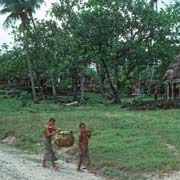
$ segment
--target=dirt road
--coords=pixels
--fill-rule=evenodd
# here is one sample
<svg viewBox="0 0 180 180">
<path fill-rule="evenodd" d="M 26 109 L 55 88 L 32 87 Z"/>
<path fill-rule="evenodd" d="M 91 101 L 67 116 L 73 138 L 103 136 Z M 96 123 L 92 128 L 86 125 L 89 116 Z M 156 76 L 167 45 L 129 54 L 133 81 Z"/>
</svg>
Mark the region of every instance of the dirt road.
<svg viewBox="0 0 180 180">
<path fill-rule="evenodd" d="M 170 172 L 172 173 L 167 173 L 154 177 L 148 178 L 148 180 L 180 180 L 180 172 Z"/>
<path fill-rule="evenodd" d="M 28 155 L 19 151 L 19 150 L 12 148 L 8 147 L 5 145 L 0 144 L 0 179 L 3 180 L 56 180 L 105 180 L 104 178 L 96 176 L 87 172 L 81 173 L 76 172 L 76 165 L 74 164 L 68 163 L 58 160 L 58 163 L 60 167 L 58 170 L 55 170 L 49 167 L 50 168 L 42 168 L 41 165 L 41 161 L 40 156 L 32 155 Z"/>
</svg>

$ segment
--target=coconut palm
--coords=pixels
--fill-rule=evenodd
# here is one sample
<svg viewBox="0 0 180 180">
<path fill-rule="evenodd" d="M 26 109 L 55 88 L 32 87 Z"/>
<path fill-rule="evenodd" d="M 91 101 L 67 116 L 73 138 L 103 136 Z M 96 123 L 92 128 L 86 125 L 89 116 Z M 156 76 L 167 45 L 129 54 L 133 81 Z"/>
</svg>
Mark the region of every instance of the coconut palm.
<svg viewBox="0 0 180 180">
<path fill-rule="evenodd" d="M 26 26 L 29 21 L 29 18 L 32 17 L 33 14 L 37 8 L 40 8 L 40 5 L 45 1 L 43 0 L 0 0 L 0 5 L 2 5 L 3 9 L 0 10 L 0 13 L 3 14 L 9 13 L 9 14 L 6 19 L 4 23 L 5 26 L 7 26 L 19 19 L 20 19 L 22 24 Z"/>
<path fill-rule="evenodd" d="M 21 24 L 23 28 L 24 36 L 24 48 L 26 52 L 26 57 L 28 68 L 29 74 L 31 81 L 32 90 L 33 96 L 34 101 L 36 101 L 37 97 L 35 89 L 35 83 L 33 74 L 32 69 L 32 65 L 30 57 L 28 50 L 29 49 L 28 44 L 28 40 L 25 31 L 29 31 L 30 19 L 31 21 L 33 16 L 32 16 L 36 9 L 40 7 L 41 3 L 45 2 L 42 0 L 0 0 L 0 4 L 2 7 L 2 9 L 0 11 L 1 14 L 7 14 L 8 12 L 8 15 L 5 20 L 4 23 L 5 26 L 8 27 L 13 23 L 14 23 L 18 20 L 21 20 Z"/>
</svg>

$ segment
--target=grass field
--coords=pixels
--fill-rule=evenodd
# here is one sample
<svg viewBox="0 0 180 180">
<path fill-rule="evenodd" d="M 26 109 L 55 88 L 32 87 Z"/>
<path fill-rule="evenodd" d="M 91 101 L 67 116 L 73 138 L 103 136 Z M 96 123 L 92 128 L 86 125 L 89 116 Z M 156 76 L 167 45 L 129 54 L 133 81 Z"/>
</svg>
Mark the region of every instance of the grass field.
<svg viewBox="0 0 180 180">
<path fill-rule="evenodd" d="M 119 179 L 128 180 L 142 179 L 141 175 L 166 172 L 173 170 L 180 170 L 180 110 L 168 110 L 146 111 L 132 111 L 121 109 L 119 105 L 105 105 L 96 103 L 89 105 L 77 107 L 65 107 L 50 101 L 43 101 L 39 104 L 32 104 L 29 100 L 27 107 L 22 107 L 20 100 L 13 98 L 0 98 L 0 115 L 1 119 L 0 132 L 0 139 L 4 139 L 8 134 L 12 134 L 16 136 L 16 140 L 13 145 L 33 152 L 38 152 L 40 148 L 39 145 L 42 139 L 42 134 L 43 128 L 49 118 L 53 116 L 56 120 L 56 126 L 65 129 L 71 129 L 77 131 L 80 122 L 85 122 L 92 131 L 92 137 L 90 141 L 90 152 L 93 165 L 103 174 L 109 176 Z M 75 137 L 77 142 L 77 132 L 74 133 Z"/>
</svg>

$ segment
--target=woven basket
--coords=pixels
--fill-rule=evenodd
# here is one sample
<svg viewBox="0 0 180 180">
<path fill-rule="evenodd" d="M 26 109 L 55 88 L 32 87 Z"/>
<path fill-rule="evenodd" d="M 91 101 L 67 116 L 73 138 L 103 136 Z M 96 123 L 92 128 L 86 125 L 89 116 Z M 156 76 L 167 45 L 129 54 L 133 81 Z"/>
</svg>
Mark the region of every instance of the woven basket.
<svg viewBox="0 0 180 180">
<path fill-rule="evenodd" d="M 71 131 L 66 131 L 62 132 L 62 130 L 58 135 L 57 133 L 54 139 L 54 143 L 59 147 L 67 147 L 65 148 L 72 146 L 74 143 L 74 139 L 73 132 Z"/>
</svg>

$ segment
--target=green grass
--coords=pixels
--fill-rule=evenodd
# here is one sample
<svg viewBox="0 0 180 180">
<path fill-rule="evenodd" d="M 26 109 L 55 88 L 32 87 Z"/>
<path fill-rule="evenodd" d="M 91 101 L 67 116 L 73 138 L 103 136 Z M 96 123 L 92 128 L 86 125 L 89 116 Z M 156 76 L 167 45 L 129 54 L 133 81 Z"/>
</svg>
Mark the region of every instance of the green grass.
<svg viewBox="0 0 180 180">
<path fill-rule="evenodd" d="M 180 110 L 136 111 L 129 111 L 124 109 L 120 109 L 120 105 L 112 105 L 94 104 L 77 107 L 67 107 L 61 106 L 50 101 L 43 101 L 39 104 L 32 104 L 29 100 L 28 106 L 23 108 L 20 101 L 16 99 L 2 98 L 0 100 L 0 115 L 1 119 L 0 134 L 0 138 L 3 139 L 8 133 L 15 134 L 17 139 L 13 145 L 32 152 L 40 151 L 41 147 L 42 135 L 43 128 L 49 118 L 53 116 L 56 120 L 56 126 L 65 129 L 71 129 L 77 132 L 74 133 L 77 142 L 78 128 L 79 122 L 85 122 L 92 131 L 92 137 L 90 141 L 90 152 L 93 165 L 101 172 L 106 175 L 125 180 L 141 180 L 143 174 L 148 174 L 166 172 L 173 170 L 180 170 Z"/>
</svg>

